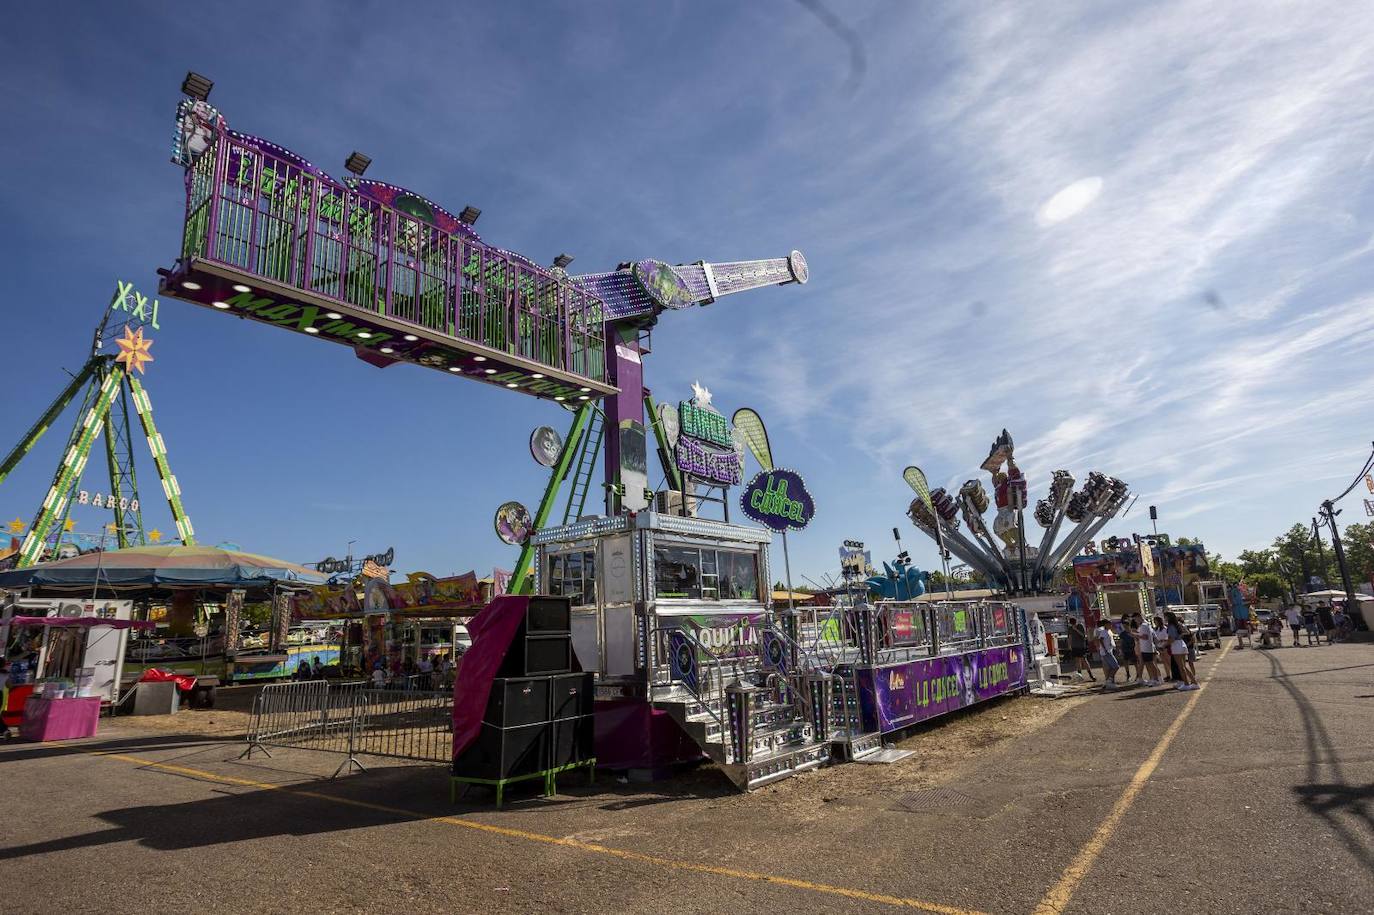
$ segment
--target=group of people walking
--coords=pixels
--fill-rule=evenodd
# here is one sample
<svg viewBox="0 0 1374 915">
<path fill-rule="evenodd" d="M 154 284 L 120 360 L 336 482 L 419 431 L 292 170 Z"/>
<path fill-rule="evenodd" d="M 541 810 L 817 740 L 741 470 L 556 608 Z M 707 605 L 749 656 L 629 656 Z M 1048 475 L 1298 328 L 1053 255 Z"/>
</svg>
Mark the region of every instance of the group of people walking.
<svg viewBox="0 0 1374 915">
<path fill-rule="evenodd" d="M 1069 649 L 1064 658 L 1074 670 L 1066 669 L 1066 673 L 1083 674 L 1094 683 L 1093 661 L 1101 666 L 1104 677 L 1103 690 L 1118 690 L 1117 675 L 1124 670 L 1122 685 L 1130 685 L 1133 672 L 1135 684 L 1150 687 L 1160 686 L 1167 680 L 1180 692 L 1199 689 L 1196 676 L 1197 635 L 1170 610 L 1152 617 L 1141 613 L 1124 614 L 1114 621 L 1105 615 L 1091 634 L 1077 619 L 1070 619 L 1068 626 Z"/>
</svg>

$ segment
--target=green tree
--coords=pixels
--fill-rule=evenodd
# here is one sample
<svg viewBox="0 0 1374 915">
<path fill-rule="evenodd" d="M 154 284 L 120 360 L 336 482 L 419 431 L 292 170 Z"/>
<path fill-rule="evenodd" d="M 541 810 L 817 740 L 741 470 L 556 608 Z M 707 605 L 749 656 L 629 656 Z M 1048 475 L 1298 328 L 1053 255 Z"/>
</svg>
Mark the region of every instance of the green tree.
<svg viewBox="0 0 1374 915">
<path fill-rule="evenodd" d="M 1274 550 L 1269 549 L 1262 550 L 1244 550 L 1239 553 L 1237 560 L 1248 578 L 1264 573 L 1271 573 L 1276 571 Z"/>
<path fill-rule="evenodd" d="M 1298 583 L 1300 593 L 1306 590 L 1311 576 L 1316 575 L 1328 583 L 1334 580 L 1333 575 L 1334 560 L 1328 543 L 1319 554 L 1310 525 L 1297 522 L 1286 532 L 1275 539 L 1273 549 L 1279 571 Z"/>
<path fill-rule="evenodd" d="M 1289 591 L 1289 586 L 1279 574 L 1272 572 L 1260 572 L 1246 576 L 1246 581 L 1255 587 L 1257 595 L 1260 601 L 1279 600 L 1285 600 Z"/>
<path fill-rule="evenodd" d="M 1357 591 L 1362 590 L 1359 583 L 1367 585 L 1374 579 L 1374 520 L 1363 524 L 1355 523 L 1347 525 L 1341 533 L 1342 542 L 1350 576 Z"/>
</svg>

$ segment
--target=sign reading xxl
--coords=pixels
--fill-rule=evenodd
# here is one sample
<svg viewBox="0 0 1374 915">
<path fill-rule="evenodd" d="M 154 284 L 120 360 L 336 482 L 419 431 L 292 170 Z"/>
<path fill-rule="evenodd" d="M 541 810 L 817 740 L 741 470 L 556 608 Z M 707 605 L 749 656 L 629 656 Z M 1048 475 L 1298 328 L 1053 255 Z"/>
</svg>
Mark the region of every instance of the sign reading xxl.
<svg viewBox="0 0 1374 915">
<path fill-rule="evenodd" d="M 814 516 L 815 504 L 799 474 L 789 470 L 775 468 L 756 474 L 742 491 L 741 506 L 747 517 L 777 532 L 804 529 Z"/>
</svg>

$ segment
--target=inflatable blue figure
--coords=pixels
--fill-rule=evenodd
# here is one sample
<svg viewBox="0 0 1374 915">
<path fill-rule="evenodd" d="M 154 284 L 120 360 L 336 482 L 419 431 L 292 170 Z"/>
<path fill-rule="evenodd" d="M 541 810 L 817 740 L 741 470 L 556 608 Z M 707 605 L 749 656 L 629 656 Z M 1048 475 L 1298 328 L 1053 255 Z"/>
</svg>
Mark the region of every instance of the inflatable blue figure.
<svg viewBox="0 0 1374 915">
<path fill-rule="evenodd" d="M 1250 609 L 1242 592 L 1237 584 L 1229 584 L 1228 589 L 1228 596 L 1230 600 L 1233 618 L 1239 623 L 1248 623 L 1250 615 Z"/>
<path fill-rule="evenodd" d="M 887 562 L 883 562 L 885 576 L 874 576 L 867 579 L 866 584 L 873 599 L 900 600 L 911 600 L 926 593 L 926 582 L 927 574 L 913 566 L 907 566 L 894 570 Z"/>
</svg>

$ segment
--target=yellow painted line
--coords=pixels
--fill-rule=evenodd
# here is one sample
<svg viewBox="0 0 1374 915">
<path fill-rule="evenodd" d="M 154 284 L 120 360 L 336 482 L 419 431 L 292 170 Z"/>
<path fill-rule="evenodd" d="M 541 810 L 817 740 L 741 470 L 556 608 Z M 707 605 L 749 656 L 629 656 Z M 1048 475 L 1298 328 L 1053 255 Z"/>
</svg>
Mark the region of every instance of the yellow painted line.
<svg viewBox="0 0 1374 915">
<path fill-rule="evenodd" d="M 453 817 L 431 817 L 399 808 L 282 785 L 228 776 L 128 755 L 69 746 L 80 752 L 144 767 L 218 783 L 262 790 L 282 791 L 291 795 L 406 817 L 417 821 L 436 822 L 509 838 L 567 848 L 670 869 L 758 882 L 862 901 L 949 915 L 984 915 L 977 911 L 925 901 L 781 876 L 668 858 L 571 839 L 504 827 Z"/>
<path fill-rule="evenodd" d="M 1187 701 L 1144 762 L 1138 769 L 1125 789 L 1099 827 L 1077 853 L 1054 886 L 1046 893 L 1034 910 L 1034 915 L 1062 915 L 1077 889 L 1107 845 L 1132 805 L 1154 772 L 1213 677 L 1221 661 L 1235 644 L 1229 640 L 1208 673 L 1200 683 L 1200 689 L 1192 691 Z"/>
</svg>

